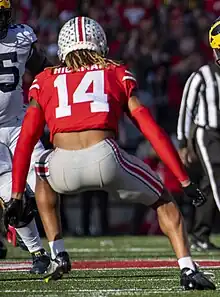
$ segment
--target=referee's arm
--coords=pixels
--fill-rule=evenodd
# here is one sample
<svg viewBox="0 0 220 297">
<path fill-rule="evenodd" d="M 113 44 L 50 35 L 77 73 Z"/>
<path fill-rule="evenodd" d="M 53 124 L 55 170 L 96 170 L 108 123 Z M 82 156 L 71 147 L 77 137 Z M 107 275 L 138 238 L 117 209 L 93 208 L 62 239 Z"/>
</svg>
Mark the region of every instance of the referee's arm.
<svg viewBox="0 0 220 297">
<path fill-rule="evenodd" d="M 198 72 L 194 72 L 188 79 L 184 87 L 179 114 L 177 129 L 177 137 L 179 141 L 179 145 L 180 149 L 188 147 L 187 146 L 187 141 L 189 137 L 190 132 L 190 128 L 195 115 L 194 116 L 196 106 L 198 102 L 199 96 L 198 96 L 202 82 L 202 78 L 200 73 Z"/>
</svg>

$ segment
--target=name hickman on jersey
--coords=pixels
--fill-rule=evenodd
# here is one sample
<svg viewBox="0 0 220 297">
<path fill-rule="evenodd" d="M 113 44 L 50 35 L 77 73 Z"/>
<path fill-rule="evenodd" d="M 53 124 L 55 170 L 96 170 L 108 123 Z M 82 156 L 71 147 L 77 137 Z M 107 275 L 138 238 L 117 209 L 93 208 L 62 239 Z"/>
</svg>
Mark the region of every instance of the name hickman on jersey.
<svg viewBox="0 0 220 297">
<path fill-rule="evenodd" d="M 86 70 L 88 71 L 97 70 L 103 69 L 104 68 L 100 65 L 90 65 L 92 66 L 82 67 L 77 70 L 77 72 L 82 72 Z M 54 74 L 60 74 L 71 73 L 72 71 L 72 69 L 67 67 L 58 67 L 60 68 L 55 68 L 53 71 Z"/>
</svg>

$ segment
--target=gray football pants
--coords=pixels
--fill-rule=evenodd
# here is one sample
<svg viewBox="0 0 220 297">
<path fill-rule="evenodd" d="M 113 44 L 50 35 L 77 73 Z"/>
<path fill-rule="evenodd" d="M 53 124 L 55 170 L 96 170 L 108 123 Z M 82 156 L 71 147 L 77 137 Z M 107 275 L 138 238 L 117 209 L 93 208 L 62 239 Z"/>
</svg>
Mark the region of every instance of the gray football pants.
<svg viewBox="0 0 220 297">
<path fill-rule="evenodd" d="M 104 190 L 108 192 L 114 197 L 124 199 L 149 205 L 153 204 L 161 197 L 164 188 L 162 182 L 155 172 L 152 171 L 149 166 L 134 156 L 128 154 L 118 146 L 114 140 L 108 138 L 86 149 L 70 151 L 58 148 L 44 152 L 40 159 L 36 164 L 36 171 L 38 176 L 47 180 L 53 189 L 60 194 L 73 194 L 89 190 Z M 122 196 L 121 192 L 128 193 Z"/>
</svg>

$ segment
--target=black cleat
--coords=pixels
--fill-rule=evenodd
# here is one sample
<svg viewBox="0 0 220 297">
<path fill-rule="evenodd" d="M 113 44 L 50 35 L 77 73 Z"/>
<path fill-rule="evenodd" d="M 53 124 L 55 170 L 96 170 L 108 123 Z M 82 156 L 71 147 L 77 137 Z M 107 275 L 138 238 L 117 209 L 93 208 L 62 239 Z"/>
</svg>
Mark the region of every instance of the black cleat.
<svg viewBox="0 0 220 297">
<path fill-rule="evenodd" d="M 7 255 L 7 247 L 6 247 L 3 239 L 1 239 L 0 242 L 0 259 L 5 259 Z"/>
<path fill-rule="evenodd" d="M 220 251 L 220 247 L 219 247 L 215 245 L 209 241 L 203 241 L 193 238 L 191 241 L 191 245 L 190 247 L 192 251 L 203 252 L 211 252 Z"/>
<path fill-rule="evenodd" d="M 185 290 L 215 290 L 216 288 L 214 284 L 206 277 L 204 273 L 197 271 L 199 270 L 193 271 L 189 268 L 185 268 L 181 270 L 181 275 L 180 284 L 184 291 Z"/>
<path fill-rule="evenodd" d="M 47 271 L 48 267 L 50 264 L 50 257 L 49 257 L 44 249 L 42 249 L 36 252 L 32 253 L 33 262 L 33 266 L 31 270 L 30 271 L 31 274 L 43 274 Z"/>
<path fill-rule="evenodd" d="M 47 272 L 47 276 L 44 279 L 46 283 L 47 283 L 52 280 L 57 280 L 62 278 L 63 276 L 63 274 L 67 274 L 70 272 L 71 268 L 71 264 L 68 253 L 66 252 L 60 252 L 53 261 L 52 259 L 48 268 Z"/>
</svg>

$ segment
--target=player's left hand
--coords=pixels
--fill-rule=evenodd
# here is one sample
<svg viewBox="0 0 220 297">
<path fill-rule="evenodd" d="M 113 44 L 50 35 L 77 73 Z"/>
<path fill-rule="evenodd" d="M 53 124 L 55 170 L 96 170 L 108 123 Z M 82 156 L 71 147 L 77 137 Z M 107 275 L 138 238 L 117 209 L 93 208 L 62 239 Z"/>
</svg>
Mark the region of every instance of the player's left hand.
<svg viewBox="0 0 220 297">
<path fill-rule="evenodd" d="M 202 206 L 206 201 L 207 200 L 203 193 L 201 191 L 197 186 L 197 185 L 191 182 L 188 186 L 183 187 L 183 189 L 186 195 L 190 198 L 192 198 L 192 204 L 196 207 Z"/>
<path fill-rule="evenodd" d="M 17 199 L 11 198 L 11 199 L 5 206 L 4 219 L 4 223 L 7 230 L 8 226 L 9 225 L 16 227 L 18 224 L 22 216 L 23 204 L 23 203 L 22 199 Z"/>
</svg>

